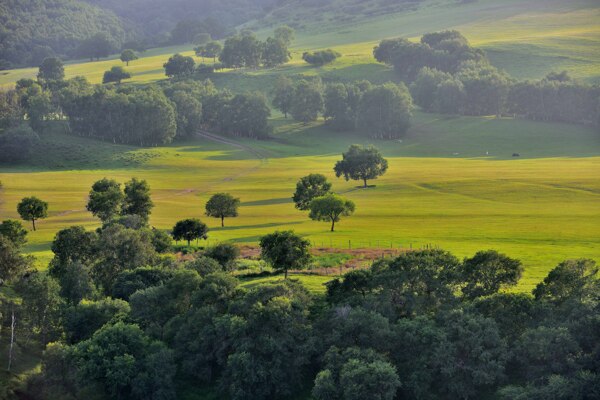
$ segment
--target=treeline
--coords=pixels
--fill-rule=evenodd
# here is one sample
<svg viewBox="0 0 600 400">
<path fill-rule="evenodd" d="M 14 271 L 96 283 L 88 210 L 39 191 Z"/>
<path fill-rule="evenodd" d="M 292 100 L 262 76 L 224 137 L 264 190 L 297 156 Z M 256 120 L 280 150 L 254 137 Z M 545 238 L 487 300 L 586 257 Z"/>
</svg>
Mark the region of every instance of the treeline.
<svg viewBox="0 0 600 400">
<path fill-rule="evenodd" d="M 18 81 L 15 89 L 0 93 L 0 162 L 20 161 L 27 158 L 38 137 L 53 126 L 64 124 L 69 134 L 100 139 L 118 143 L 142 146 L 154 146 L 169 143 L 174 139 L 191 135 L 201 128 L 243 137 L 266 138 L 272 130 L 268 122 L 270 111 L 265 96 L 258 92 L 254 93 L 234 94 L 226 90 L 220 91 L 209 81 L 168 81 L 160 85 L 150 85 L 143 87 L 112 85 L 91 85 L 82 76 L 65 81 L 62 63 L 57 59 L 46 59 L 40 68 L 37 81 L 26 79 Z"/>
<path fill-rule="evenodd" d="M 239 68 L 243 67 L 254 68 L 261 66 L 272 67 L 284 64 L 290 59 L 290 53 L 288 48 L 294 38 L 294 30 L 286 26 L 281 26 L 275 30 L 273 37 L 269 37 L 264 41 L 260 41 L 252 31 L 246 31 L 229 37 L 224 41 L 223 48 L 218 57 L 223 66 L 227 68 Z"/>
<path fill-rule="evenodd" d="M 88 57 L 81 48 L 85 41 L 100 33 L 107 41 L 111 47 L 119 48 L 122 44 L 134 38 L 134 31 L 110 11 L 102 9 L 81 1 L 69 0 L 37 1 L 31 0 L 8 0 L 0 2 L 0 35 L 2 39 L 0 43 L 0 69 L 40 64 L 44 58 L 57 56 L 63 58 L 82 56 Z"/>
<path fill-rule="evenodd" d="M 404 84 L 387 83 L 382 85 L 373 85 L 367 81 L 360 81 L 352 83 L 333 83 L 324 85 L 319 78 L 309 79 L 301 79 L 295 82 L 284 76 L 280 76 L 277 81 L 273 90 L 273 97 L 272 104 L 286 116 L 290 114 L 295 120 L 306 123 L 314 121 L 321 115 L 325 118 L 327 126 L 335 130 L 353 130 L 361 127 L 370 137 L 390 139 L 402 137 L 410 125 L 412 106 L 412 97 Z"/>
<path fill-rule="evenodd" d="M 482 51 L 470 47 L 467 40 L 459 32 L 453 31 L 425 34 L 419 43 L 413 43 L 401 38 L 383 40 L 374 50 L 374 56 L 378 61 L 392 65 L 402 79 L 412 83 L 410 87 L 415 103 L 427 111 L 452 114 L 473 115 L 513 115 L 535 120 L 590 124 L 600 124 L 600 87 L 587 85 L 574 81 L 565 73 L 552 73 L 540 81 L 517 81 L 491 65 Z"/>
<path fill-rule="evenodd" d="M 154 233 L 144 222 L 149 198 L 143 181 L 130 180 L 123 193 L 112 181 L 97 181 L 90 193 L 90 204 L 115 204 L 117 212 L 99 230 L 89 232 L 78 226 L 59 231 L 52 244 L 53 257 L 47 273 L 29 270 L 31 261 L 17 252 L 26 240 L 26 231 L 8 220 L 0 225 L 0 277 L 20 295 L 21 302 L 1 301 L 2 331 L 11 333 L 13 349 L 34 341 L 46 347 L 40 372 L 30 376 L 21 392 L 33 399 L 76 399 L 94 394 L 94 398 L 177 399 L 177 381 L 214 389 L 221 398 L 252 400 L 284 399 L 310 390 L 316 400 L 400 399 L 407 398 L 447 399 L 596 399 L 600 393 L 600 283 L 597 266 L 591 259 L 567 260 L 556 266 L 530 294 L 505 291 L 517 284 L 524 268 L 519 261 L 490 249 L 461 260 L 447 251 L 430 249 L 404 252 L 399 257 L 377 260 L 370 268 L 354 270 L 328 282 L 325 296 L 312 295 L 294 278 L 247 286 L 230 274 L 240 253 L 234 246 L 223 244 L 178 260 L 167 253 L 171 247 L 167 235 Z M 305 268 L 310 262 L 309 242 L 290 231 L 268 234 L 260 239 L 261 257 L 277 271 Z M 21 362 L 15 351 L 8 353 L 14 367 Z"/>
</svg>

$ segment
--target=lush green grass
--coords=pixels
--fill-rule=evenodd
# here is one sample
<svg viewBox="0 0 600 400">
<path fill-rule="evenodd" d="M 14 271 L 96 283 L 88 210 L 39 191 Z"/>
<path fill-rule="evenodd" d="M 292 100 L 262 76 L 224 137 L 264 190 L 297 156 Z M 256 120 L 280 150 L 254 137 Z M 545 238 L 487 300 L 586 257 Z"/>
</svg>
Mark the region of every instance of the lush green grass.
<svg viewBox="0 0 600 400">
<path fill-rule="evenodd" d="M 93 228 L 99 224 L 85 209 L 87 192 L 94 181 L 105 176 L 113 177 L 123 182 L 133 176 L 149 180 L 156 205 L 150 222 L 158 228 L 169 229 L 178 219 L 199 216 L 211 226 L 210 242 L 227 240 L 239 243 L 256 243 L 261 235 L 280 229 L 293 229 L 319 245 L 347 248 L 350 240 L 352 247 L 419 247 L 429 243 L 443 247 L 462 257 L 481 249 L 494 248 L 523 260 L 526 269 L 521 288 L 527 290 L 542 279 L 550 268 L 565 258 L 584 257 L 600 258 L 600 139 L 593 130 L 576 126 L 490 118 L 453 118 L 417 113 L 413 127 L 403 141 L 376 141 L 391 164 L 388 173 L 367 190 L 357 188 L 357 183 L 335 178 L 331 167 L 350 143 L 370 143 L 358 133 L 333 133 L 317 124 L 304 126 L 277 119 L 275 139 L 268 141 L 242 141 L 268 155 L 268 159 L 258 160 L 250 152 L 201 139 L 194 139 L 167 147 L 138 149 L 61 135 L 45 137 L 44 141 L 56 143 L 47 150 L 40 146 L 33 165 L 0 169 L 0 215 L 16 219 L 16 204 L 25 195 L 36 195 L 50 202 L 50 217 L 39 223 L 39 230 L 31 233 L 27 251 L 38 257 L 43 268 L 51 256 L 49 245 L 57 230 L 75 224 Z M 311 172 L 323 173 L 334 182 L 334 189 L 357 202 L 356 214 L 339 222 L 336 233 L 329 233 L 327 224 L 309 220 L 306 214 L 295 209 L 290 198 L 297 179 Z M 210 194 L 225 190 L 242 199 L 239 218 L 226 220 L 226 228 L 219 227 L 219 221 L 203 217 L 203 207 Z M 514 152 L 520 153 L 522 157 L 512 158 Z"/>
</svg>

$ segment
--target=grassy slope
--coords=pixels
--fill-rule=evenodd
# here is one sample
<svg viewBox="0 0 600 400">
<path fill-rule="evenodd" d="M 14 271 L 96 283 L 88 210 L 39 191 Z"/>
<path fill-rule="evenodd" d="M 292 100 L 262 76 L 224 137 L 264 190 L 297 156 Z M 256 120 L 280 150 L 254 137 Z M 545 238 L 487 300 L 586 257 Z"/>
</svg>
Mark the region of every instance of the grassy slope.
<svg viewBox="0 0 600 400">
<path fill-rule="evenodd" d="M 262 88 L 260 77 L 281 73 L 320 74 L 327 78 L 352 79 L 369 79 L 376 81 L 395 79 L 391 71 L 373 61 L 372 48 L 381 39 L 387 37 L 404 36 L 416 39 L 423 33 L 445 29 L 457 29 L 464 33 L 473 44 L 486 50 L 493 63 L 518 78 L 540 78 L 554 70 L 568 70 L 573 76 L 591 82 L 600 82 L 600 8 L 594 0 L 507 0 L 500 2 L 493 0 L 479 0 L 473 3 L 459 4 L 453 1 L 425 0 L 419 8 L 392 12 L 382 16 L 368 16 L 369 7 L 361 14 L 356 14 L 351 21 L 340 19 L 340 11 L 326 11 L 318 14 L 312 10 L 290 9 L 279 17 L 279 21 L 294 23 L 299 18 L 306 26 L 299 31 L 293 50 L 294 59 L 289 65 L 272 70 L 247 73 L 241 88 Z M 164 78 L 162 65 L 170 55 L 177 52 L 192 56 L 192 45 L 149 50 L 140 60 L 133 61 L 128 69 L 133 75 L 133 82 L 144 83 Z M 84 75 L 97 84 L 101 81 L 103 72 L 112 66 L 122 64 L 116 57 L 98 62 L 71 62 L 66 68 L 67 77 Z M 334 64 L 320 69 L 309 68 L 300 60 L 303 51 L 331 46 L 345 55 Z M 35 77 L 36 68 L 0 71 L 0 86 L 8 87 L 21 77 Z M 258 26 L 274 20 L 272 16 L 250 25 Z M 262 37 L 270 33 L 271 27 L 259 32 Z"/>
<path fill-rule="evenodd" d="M 210 240 L 229 240 L 241 243 L 256 243 L 260 236 L 277 229 L 294 229 L 319 245 L 347 248 L 349 239 L 354 247 L 418 247 L 431 242 L 465 257 L 480 249 L 495 248 L 524 260 L 526 271 L 521 288 L 529 290 L 560 260 L 571 257 L 592 257 L 600 260 L 600 181 L 600 141 L 593 131 L 582 127 L 521 121 L 473 118 L 448 118 L 427 114 L 417 114 L 415 124 L 405 141 L 376 142 L 390 161 L 390 171 L 375 183 L 376 187 L 365 190 L 356 188 L 356 183 L 335 178 L 331 167 L 350 143 L 368 143 L 357 133 L 331 133 L 318 124 L 303 126 L 277 119 L 276 140 L 260 142 L 244 141 L 268 154 L 268 160 L 257 160 L 248 152 L 200 139 L 161 148 L 138 149 L 62 136 L 46 138 L 61 144 L 48 149 L 34 166 L 1 170 L 0 179 L 4 186 L 0 194 L 0 215 L 16 218 L 15 205 L 24 195 L 37 195 L 50 202 L 50 217 L 40 223 L 39 231 L 31 234 L 31 242 L 27 249 L 40 258 L 41 268 L 50 257 L 49 244 L 57 229 L 80 223 L 91 229 L 99 224 L 85 210 L 86 193 L 94 180 L 107 176 L 123 181 L 135 176 L 148 179 L 156 205 L 151 221 L 154 226 L 168 230 L 178 219 L 192 216 L 204 218 L 211 228 Z M 311 172 L 322 172 L 334 182 L 334 189 L 357 202 L 357 214 L 340 222 L 335 233 L 328 232 L 328 224 L 310 221 L 305 214 L 294 209 L 290 197 L 297 178 Z M 243 199 L 239 218 L 226 220 L 226 228 L 220 228 L 217 220 L 203 217 L 203 205 L 212 193 L 226 191 Z M 521 153 L 521 159 L 511 159 L 512 152 Z"/>
</svg>

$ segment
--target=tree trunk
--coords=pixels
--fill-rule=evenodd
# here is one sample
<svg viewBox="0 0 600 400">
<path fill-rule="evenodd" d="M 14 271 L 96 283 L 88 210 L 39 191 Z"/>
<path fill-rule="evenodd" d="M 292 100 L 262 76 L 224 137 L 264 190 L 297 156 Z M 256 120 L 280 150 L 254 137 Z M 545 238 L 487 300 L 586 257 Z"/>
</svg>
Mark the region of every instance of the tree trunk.
<svg viewBox="0 0 600 400">
<path fill-rule="evenodd" d="M 9 352 L 8 368 L 6 369 L 10 372 L 12 362 L 12 358 L 14 341 L 14 336 L 15 332 L 16 322 L 14 311 L 14 303 L 12 306 L 11 328 L 11 338 Z"/>
<path fill-rule="evenodd" d="M 126 61 L 126 66 L 129 66 L 129 61 Z"/>
<path fill-rule="evenodd" d="M 363 178 L 364 184 L 364 188 L 367 188 L 367 179 L 365 178 Z"/>
<path fill-rule="evenodd" d="M 224 216 L 221 216 L 221 227 L 224 227 Z"/>
<path fill-rule="evenodd" d="M 188 246 L 189 248 L 190 246 L 191 241 L 189 240 L 187 240 Z"/>
<path fill-rule="evenodd" d="M 36 231 L 35 218 L 32 218 L 32 220 L 33 230 Z"/>
<path fill-rule="evenodd" d="M 288 277 L 288 270 L 287 267 L 284 271 L 284 276 L 286 280 Z"/>
<path fill-rule="evenodd" d="M 334 221 L 332 218 L 331 231 L 332 232 L 334 232 L 335 219 Z"/>
</svg>

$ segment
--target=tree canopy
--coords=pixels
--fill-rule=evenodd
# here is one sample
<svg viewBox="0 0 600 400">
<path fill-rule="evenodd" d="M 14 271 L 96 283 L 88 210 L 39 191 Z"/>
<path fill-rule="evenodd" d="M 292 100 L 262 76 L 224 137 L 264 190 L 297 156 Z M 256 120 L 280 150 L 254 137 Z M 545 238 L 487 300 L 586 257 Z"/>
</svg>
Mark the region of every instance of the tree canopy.
<svg viewBox="0 0 600 400">
<path fill-rule="evenodd" d="M 375 147 L 371 146 L 365 147 L 358 145 L 351 145 L 347 152 L 343 153 L 343 159 L 337 162 L 334 168 L 337 177 L 344 176 L 345 180 L 362 180 L 366 189 L 368 180 L 376 179 L 387 171 L 388 165 L 387 161 Z"/>
</svg>

